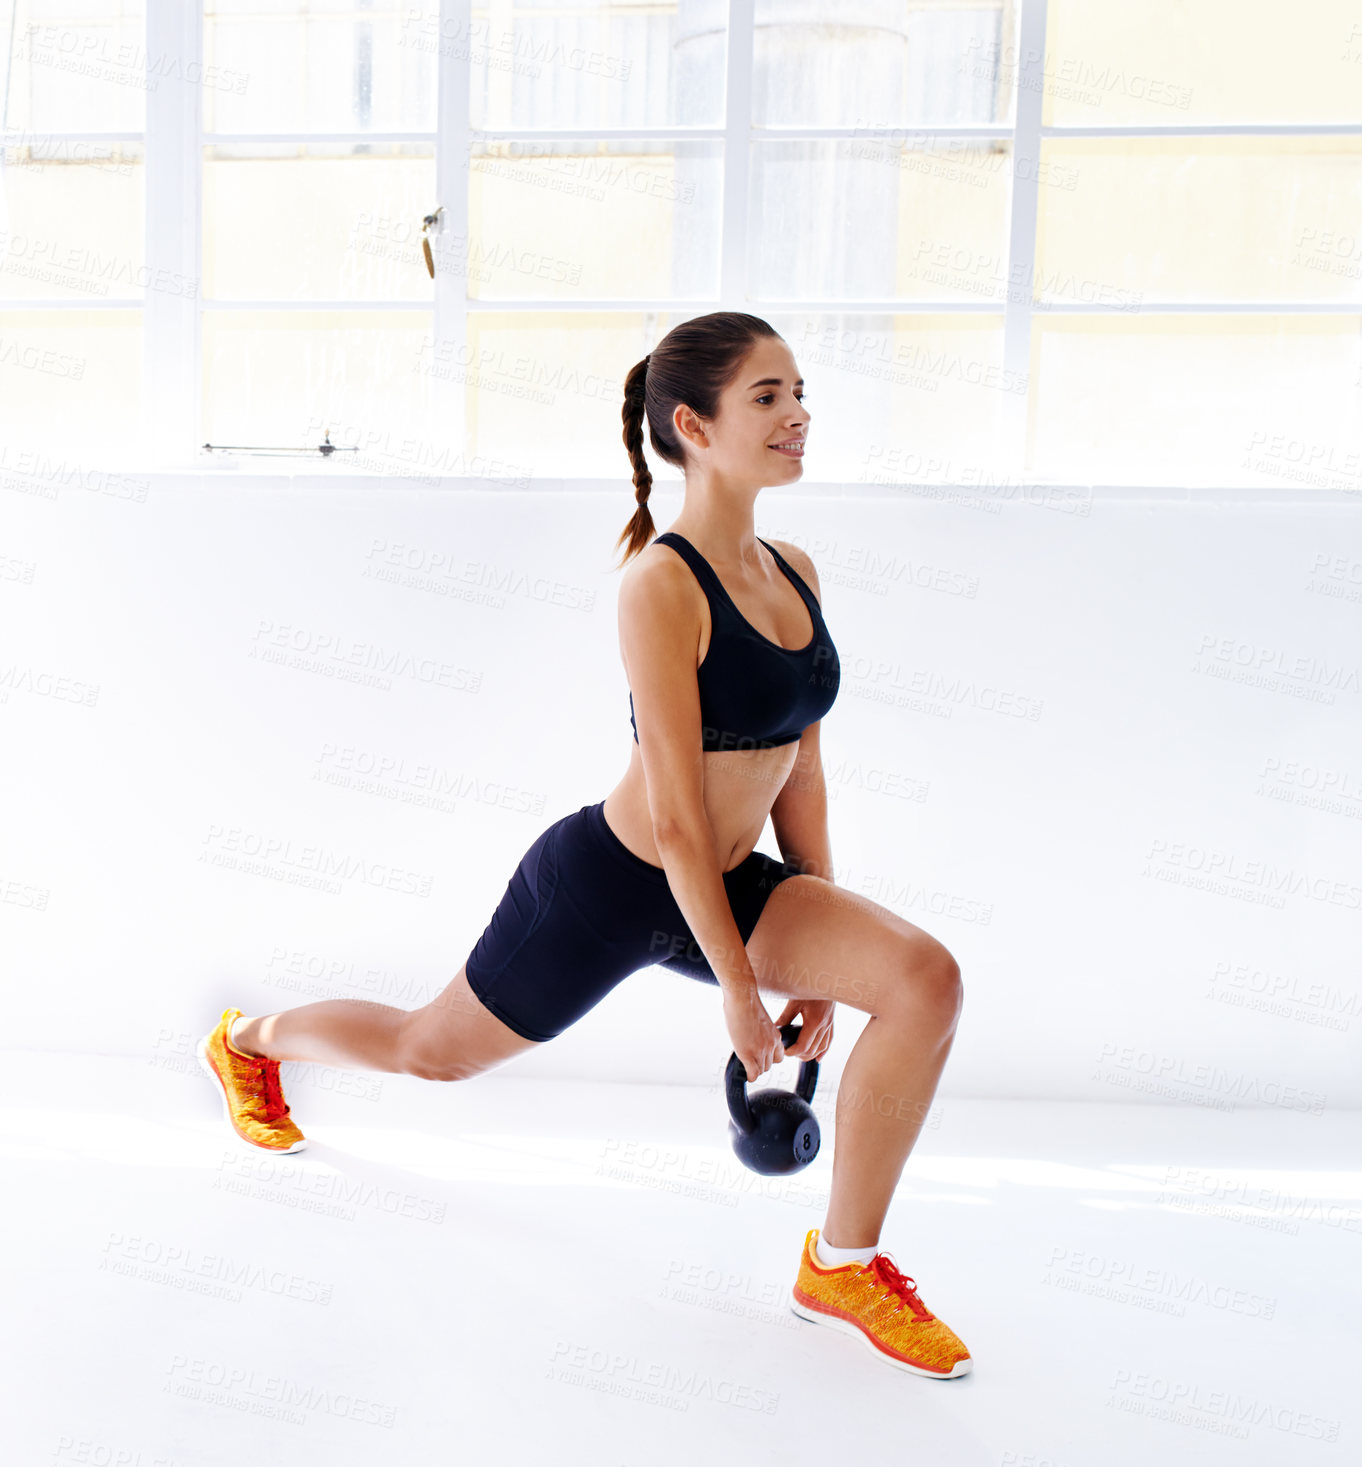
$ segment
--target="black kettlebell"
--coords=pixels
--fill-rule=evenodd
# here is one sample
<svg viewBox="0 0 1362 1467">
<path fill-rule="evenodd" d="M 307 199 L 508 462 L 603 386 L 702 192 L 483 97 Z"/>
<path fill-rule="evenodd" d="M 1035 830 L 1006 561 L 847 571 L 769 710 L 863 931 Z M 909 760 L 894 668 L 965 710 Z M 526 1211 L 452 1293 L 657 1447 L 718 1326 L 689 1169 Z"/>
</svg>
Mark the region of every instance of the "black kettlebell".
<svg viewBox="0 0 1362 1467">
<path fill-rule="evenodd" d="M 808 1102 L 813 1098 L 818 1076 L 818 1061 L 803 1059 L 794 1093 L 773 1087 L 748 1096 L 746 1068 L 734 1051 L 728 1063 L 725 1077 L 726 1095 L 730 1115 L 729 1134 L 735 1154 L 750 1169 L 762 1175 L 784 1175 L 808 1166 L 818 1153 L 821 1138 L 819 1124 Z M 789 1023 L 780 1029 L 782 1045 L 788 1049 L 797 1042 L 801 1026 Z"/>
</svg>

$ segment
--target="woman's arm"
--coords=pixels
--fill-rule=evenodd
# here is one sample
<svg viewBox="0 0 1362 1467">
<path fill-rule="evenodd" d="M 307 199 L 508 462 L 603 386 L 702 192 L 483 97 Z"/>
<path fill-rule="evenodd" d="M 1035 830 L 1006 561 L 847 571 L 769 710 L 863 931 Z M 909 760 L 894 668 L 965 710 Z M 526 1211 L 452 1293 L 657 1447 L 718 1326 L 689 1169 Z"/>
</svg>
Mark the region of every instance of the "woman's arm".
<svg viewBox="0 0 1362 1467">
<path fill-rule="evenodd" d="M 773 804 L 770 818 L 784 861 L 796 863 L 801 871 L 833 881 L 833 874 L 827 819 L 827 795 L 821 756 L 820 721 L 808 726 L 801 737 L 796 761 Z M 821 606 L 821 586 L 812 558 L 799 546 L 780 540 L 771 540 L 773 544 L 806 583 Z"/>
<path fill-rule="evenodd" d="M 684 562 L 668 557 L 630 566 L 621 583 L 618 606 L 620 646 L 631 688 L 641 758 L 645 773 L 653 835 L 675 901 L 726 994 L 757 995 L 756 978 L 732 912 L 722 878 L 721 860 L 704 804 L 704 763 L 701 713 L 696 671 L 701 624 L 690 581 L 694 577 Z M 665 948 L 666 934 L 658 934 L 657 962 L 671 955 Z"/>
<path fill-rule="evenodd" d="M 796 760 L 772 806 L 770 818 L 784 860 L 797 864 L 801 872 L 833 880 L 827 813 L 827 796 L 820 746 L 820 723 L 816 722 L 806 728 L 800 740 Z"/>
</svg>

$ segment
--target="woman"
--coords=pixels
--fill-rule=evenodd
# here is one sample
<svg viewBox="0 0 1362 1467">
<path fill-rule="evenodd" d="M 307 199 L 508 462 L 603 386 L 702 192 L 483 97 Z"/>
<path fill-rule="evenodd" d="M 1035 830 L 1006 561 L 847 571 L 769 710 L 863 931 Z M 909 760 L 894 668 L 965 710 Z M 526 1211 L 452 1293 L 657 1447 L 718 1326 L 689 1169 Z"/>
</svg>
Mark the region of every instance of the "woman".
<svg viewBox="0 0 1362 1467">
<path fill-rule="evenodd" d="M 557 820 L 530 845 L 467 961 L 438 999 L 411 1012 L 359 1000 L 324 1001 L 253 1019 L 231 1008 L 198 1047 L 238 1136 L 269 1151 L 294 1152 L 305 1144 L 279 1089 L 279 1061 L 310 1061 L 450 1080 L 474 1077 L 563 1032 L 628 975 L 655 963 L 720 987 L 726 1028 L 751 1081 L 786 1056 L 817 1059 L 829 1050 L 838 1000 L 871 1016 L 847 1060 L 837 1103 L 831 1201 L 823 1230 L 809 1229 L 790 1303 L 797 1314 L 854 1333 L 890 1364 L 935 1378 L 964 1375 L 972 1363 L 960 1339 L 932 1314 L 877 1242 L 890 1200 L 928 1109 L 953 1039 L 961 1003 L 959 967 L 942 943 L 881 905 L 833 884 L 818 731 L 841 681 L 837 654 L 821 615 L 817 573 L 803 550 L 754 536 L 754 502 L 761 487 L 798 481 L 809 416 L 791 349 L 767 322 L 745 313 L 717 312 L 679 324 L 626 377 L 623 418 L 638 507 L 621 536 L 630 565 L 619 588 L 619 629 L 635 731 L 628 771 L 605 799 Z M 684 507 L 655 545 L 642 428 L 646 416 L 653 451 L 685 472 Z M 754 849 L 769 814 L 785 861 Z M 778 1029 L 800 1016 L 799 1042 L 785 1052 Z M 758 988 L 790 1000 L 773 1023 Z"/>
</svg>

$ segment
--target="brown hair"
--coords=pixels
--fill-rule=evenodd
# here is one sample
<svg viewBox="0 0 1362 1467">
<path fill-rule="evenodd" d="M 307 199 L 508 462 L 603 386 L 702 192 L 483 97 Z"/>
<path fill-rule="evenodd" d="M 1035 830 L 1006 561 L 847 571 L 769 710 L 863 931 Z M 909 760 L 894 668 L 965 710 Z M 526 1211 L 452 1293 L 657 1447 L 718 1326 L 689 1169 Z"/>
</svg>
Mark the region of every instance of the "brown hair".
<svg viewBox="0 0 1362 1467">
<path fill-rule="evenodd" d="M 685 447 L 675 434 L 672 418 L 678 404 L 684 403 L 702 418 L 715 419 L 720 395 L 731 382 L 757 339 L 780 335 L 766 320 L 743 312 L 719 311 L 678 323 L 625 377 L 623 412 L 623 441 L 632 462 L 637 508 L 616 542 L 616 548 L 628 541 L 621 566 L 643 550 L 656 533 L 647 502 L 653 481 L 643 451 L 643 423 L 646 415 L 652 449 L 662 460 L 685 469 Z"/>
</svg>

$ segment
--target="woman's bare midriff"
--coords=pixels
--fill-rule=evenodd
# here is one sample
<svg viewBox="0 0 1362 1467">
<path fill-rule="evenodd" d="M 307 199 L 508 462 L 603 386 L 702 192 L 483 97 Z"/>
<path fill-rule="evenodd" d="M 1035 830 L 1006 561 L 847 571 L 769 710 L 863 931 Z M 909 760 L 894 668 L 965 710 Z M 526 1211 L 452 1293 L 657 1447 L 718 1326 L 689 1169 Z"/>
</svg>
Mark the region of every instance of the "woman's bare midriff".
<svg viewBox="0 0 1362 1467">
<path fill-rule="evenodd" d="M 704 752 L 704 804 L 724 872 L 733 869 L 756 847 L 772 806 L 797 757 L 798 740 L 775 748 Z M 664 867 L 654 839 L 643 764 L 638 744 L 631 741 L 631 756 L 628 771 L 603 802 L 603 813 L 610 828 L 629 850 L 655 866 Z"/>
</svg>

